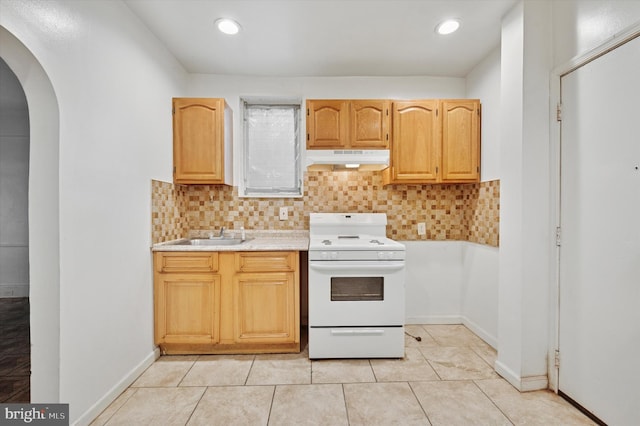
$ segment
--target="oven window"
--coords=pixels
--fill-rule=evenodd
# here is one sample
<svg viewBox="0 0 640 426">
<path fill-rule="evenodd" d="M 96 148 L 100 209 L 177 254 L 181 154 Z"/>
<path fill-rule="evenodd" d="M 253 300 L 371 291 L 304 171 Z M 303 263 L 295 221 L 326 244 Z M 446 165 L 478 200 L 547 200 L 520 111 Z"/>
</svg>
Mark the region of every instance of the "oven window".
<svg viewBox="0 0 640 426">
<path fill-rule="evenodd" d="M 331 301 L 384 301 L 384 277 L 331 277 Z"/>
</svg>

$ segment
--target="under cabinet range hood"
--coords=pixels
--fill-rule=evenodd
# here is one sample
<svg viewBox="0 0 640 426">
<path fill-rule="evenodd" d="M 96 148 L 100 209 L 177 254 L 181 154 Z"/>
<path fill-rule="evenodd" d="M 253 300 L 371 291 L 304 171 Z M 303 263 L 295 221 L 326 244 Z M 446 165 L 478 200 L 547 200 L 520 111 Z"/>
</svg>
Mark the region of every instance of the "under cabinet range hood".
<svg viewBox="0 0 640 426">
<path fill-rule="evenodd" d="M 379 171 L 388 167 L 390 155 L 389 150 L 385 149 L 373 150 L 356 150 L 352 149 L 344 150 L 324 150 L 310 149 L 306 151 L 306 165 L 309 170 L 358 170 Z"/>
</svg>

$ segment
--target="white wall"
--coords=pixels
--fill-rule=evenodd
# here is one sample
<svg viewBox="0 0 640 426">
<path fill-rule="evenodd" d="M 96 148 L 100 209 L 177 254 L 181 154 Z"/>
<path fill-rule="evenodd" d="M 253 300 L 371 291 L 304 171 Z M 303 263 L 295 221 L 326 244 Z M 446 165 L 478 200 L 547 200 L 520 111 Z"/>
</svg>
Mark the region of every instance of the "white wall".
<svg viewBox="0 0 640 426">
<path fill-rule="evenodd" d="M 554 66 L 560 66 L 575 57 L 583 55 L 599 46 L 627 28 L 640 22 L 640 2 L 636 0 L 567 0 L 552 2 L 553 14 L 553 30 L 554 38 L 553 61 Z"/>
<path fill-rule="evenodd" d="M 462 247 L 460 267 L 461 271 L 461 286 L 460 293 L 461 313 L 464 324 L 491 345 L 497 348 L 498 340 L 498 323 L 499 249 L 472 243 L 465 243 Z M 501 179 L 501 107 L 501 49 L 498 47 L 470 72 L 466 79 L 466 97 L 482 99 L 481 180 L 485 181 Z"/>
<path fill-rule="evenodd" d="M 453 241 L 430 241 L 426 242 L 414 241 L 402 241 L 406 248 L 406 285 L 405 289 L 406 299 L 405 315 L 407 324 L 442 324 L 451 323 L 456 324 L 462 322 L 461 307 L 462 266 L 461 261 L 461 256 L 463 242 Z"/>
<path fill-rule="evenodd" d="M 500 84 L 501 80 L 500 55 L 500 47 L 498 46 L 466 76 L 466 98 L 475 98 L 480 99 L 482 104 L 481 127 L 482 131 L 481 140 L 481 181 L 488 181 L 500 179 Z"/>
<path fill-rule="evenodd" d="M 549 111 L 548 100 L 551 59 L 551 10 L 548 2 L 524 2 L 512 9 L 503 20 L 501 65 L 502 69 L 501 106 L 502 133 L 501 138 L 501 191 L 499 301 L 499 336 L 497 370 L 519 390 L 528 390 L 547 387 L 548 302 L 550 261 L 548 254 L 551 238 L 549 211 Z"/>
<path fill-rule="evenodd" d="M 0 24 L 27 47 L 42 65 L 52 84 L 60 111 L 59 209 L 60 299 L 59 401 L 70 403 L 71 421 L 86 423 L 135 378 L 139 371 L 154 359 L 152 285 L 150 248 L 150 182 L 152 178 L 171 180 L 171 97 L 184 95 L 186 74 L 175 60 L 140 23 L 125 5 L 119 2 L 3 2 L 0 7 Z M 32 257 L 30 269 L 32 280 L 45 260 Z M 29 226 L 37 226 L 42 218 L 36 214 Z M 40 322 L 37 311 L 32 313 L 32 325 Z M 31 170 L 35 180 L 42 171 L 37 168 Z M 34 345 L 32 358 L 39 359 L 38 348 Z M 13 68 L 22 66 L 18 60 L 8 64 Z M 38 122 L 31 122 L 32 133 Z M 4 58 L 5 41 L 1 44 Z"/>
<path fill-rule="evenodd" d="M 0 297 L 27 297 L 29 293 L 28 230 L 28 188 L 29 166 L 29 122 L 26 98 L 17 77 L 0 57 Z"/>
<path fill-rule="evenodd" d="M 403 241 L 406 247 L 406 324 L 464 324 L 480 337 L 495 348 L 498 341 L 497 327 L 498 275 L 498 248 L 461 241 Z"/>
</svg>

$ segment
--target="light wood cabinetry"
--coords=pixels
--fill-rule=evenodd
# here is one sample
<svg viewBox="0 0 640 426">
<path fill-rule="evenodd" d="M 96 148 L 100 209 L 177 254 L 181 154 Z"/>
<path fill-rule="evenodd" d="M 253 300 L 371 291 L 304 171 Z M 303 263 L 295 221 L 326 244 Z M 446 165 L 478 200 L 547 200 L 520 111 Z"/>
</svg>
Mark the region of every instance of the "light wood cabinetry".
<svg viewBox="0 0 640 426">
<path fill-rule="evenodd" d="M 218 273 L 218 257 L 216 253 L 173 253 L 169 255 L 156 255 L 155 260 L 154 286 L 155 330 L 155 338 L 156 344 L 214 344 L 219 342 L 220 318 L 220 290 L 221 278 Z"/>
<path fill-rule="evenodd" d="M 173 137 L 174 183 L 185 184 L 225 184 L 232 185 L 232 122 L 231 111 L 224 99 L 212 98 L 173 98 Z"/>
<path fill-rule="evenodd" d="M 176 354 L 203 353 L 245 353 L 300 352 L 300 335 L 299 252 L 154 252 L 154 265 L 155 342 L 161 347 L 163 353 Z"/>
<path fill-rule="evenodd" d="M 390 167 L 383 172 L 383 184 L 424 183 L 455 183 L 480 182 L 480 101 L 475 99 L 442 100 L 397 101 L 393 103 L 392 114 L 393 129 L 392 134 Z"/>
<path fill-rule="evenodd" d="M 307 149 L 346 149 L 350 148 L 367 149 L 385 149 L 389 147 L 390 106 L 390 101 L 386 100 L 307 100 Z"/>
<path fill-rule="evenodd" d="M 480 104 L 479 100 L 442 100 L 440 104 L 442 113 L 442 182 L 478 182 L 480 178 Z"/>
<path fill-rule="evenodd" d="M 384 170 L 385 184 L 387 180 L 394 183 L 434 183 L 438 181 L 440 150 L 439 137 L 440 139 L 439 124 L 437 112 L 438 102 L 434 100 L 426 100 L 422 101 L 398 101 L 393 103 L 392 114 L 393 128 L 390 161 L 390 167 Z"/>
<path fill-rule="evenodd" d="M 294 343 L 299 333 L 299 310 L 298 281 L 295 273 L 298 260 L 297 252 L 245 252 L 236 254 L 236 273 L 234 277 L 234 289 L 235 335 L 238 343 L 243 342 L 268 343 Z"/>
</svg>

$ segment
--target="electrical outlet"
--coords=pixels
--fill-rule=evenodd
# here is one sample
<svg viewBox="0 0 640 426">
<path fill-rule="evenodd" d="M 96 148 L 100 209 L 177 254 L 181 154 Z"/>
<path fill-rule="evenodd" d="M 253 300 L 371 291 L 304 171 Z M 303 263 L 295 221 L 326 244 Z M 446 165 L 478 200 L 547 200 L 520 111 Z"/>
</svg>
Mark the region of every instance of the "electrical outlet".
<svg viewBox="0 0 640 426">
<path fill-rule="evenodd" d="M 422 236 L 426 235 L 426 223 L 422 222 L 421 222 L 417 224 L 417 229 L 418 235 Z"/>
<path fill-rule="evenodd" d="M 279 212 L 279 218 L 282 222 L 283 221 L 288 219 L 288 207 L 280 207 Z"/>
</svg>

